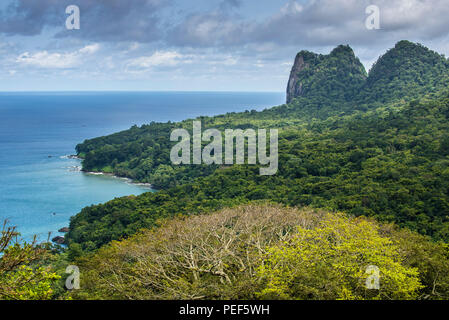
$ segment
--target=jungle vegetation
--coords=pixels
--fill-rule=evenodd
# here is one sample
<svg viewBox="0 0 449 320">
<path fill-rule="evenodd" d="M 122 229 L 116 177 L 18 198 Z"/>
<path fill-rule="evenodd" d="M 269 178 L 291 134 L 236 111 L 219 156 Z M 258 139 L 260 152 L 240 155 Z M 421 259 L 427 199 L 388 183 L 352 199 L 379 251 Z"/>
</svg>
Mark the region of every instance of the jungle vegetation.
<svg viewBox="0 0 449 320">
<path fill-rule="evenodd" d="M 152 123 L 103 137 L 87 140 L 76 147 L 78 155 L 83 158 L 83 170 L 107 172 L 152 184 L 159 191 L 115 199 L 103 204 L 87 207 L 72 218 L 66 240 L 69 248 L 56 253 L 54 248 L 45 248 L 51 255 L 49 273 L 30 265 L 32 259 L 26 259 L 21 263 L 28 275 L 36 274 L 45 284 L 54 283 L 51 290 L 46 284 L 31 295 L 38 298 L 66 297 L 57 276 L 65 264 L 74 263 L 82 270 L 81 289 L 69 295 L 77 299 L 449 299 L 449 62 L 445 57 L 418 44 L 400 41 L 377 61 L 367 74 L 349 46 L 339 46 L 327 56 L 301 51 L 309 66 L 297 75 L 303 90 L 290 103 L 258 112 L 254 110 L 199 118 L 204 129 L 275 128 L 279 130 L 279 170 L 274 176 L 260 176 L 258 165 L 173 165 L 170 161 L 170 132 L 177 127 L 191 130 L 193 118 L 177 123 Z M 365 284 L 369 264 L 380 268 L 380 290 L 367 289 Z M 0 260 L 0 273 L 3 264 L 9 256 L 5 254 Z M 16 276 L 16 271 L 9 269 L 7 278 Z M 19 246 L 17 250 L 29 250 Z"/>
</svg>

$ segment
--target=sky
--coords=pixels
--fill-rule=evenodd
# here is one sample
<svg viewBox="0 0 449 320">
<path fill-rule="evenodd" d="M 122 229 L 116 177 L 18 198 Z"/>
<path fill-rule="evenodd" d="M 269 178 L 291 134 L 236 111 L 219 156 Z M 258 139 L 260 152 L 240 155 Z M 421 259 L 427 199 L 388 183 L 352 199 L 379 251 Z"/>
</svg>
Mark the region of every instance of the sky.
<svg viewBox="0 0 449 320">
<path fill-rule="evenodd" d="M 285 91 L 291 67 L 296 53 L 303 50 L 326 54 L 339 44 L 349 44 L 368 70 L 378 57 L 402 39 L 418 42 L 442 54 L 449 55 L 449 0 L 189 0 L 2 0 L 0 6 L 0 91 L 73 91 L 94 90 L 159 91 Z M 66 7 L 74 4 L 80 9 L 80 29 L 66 29 Z M 365 10 L 371 5 L 379 7 L 379 28 L 366 28 L 366 20 L 373 16 Z"/>
</svg>

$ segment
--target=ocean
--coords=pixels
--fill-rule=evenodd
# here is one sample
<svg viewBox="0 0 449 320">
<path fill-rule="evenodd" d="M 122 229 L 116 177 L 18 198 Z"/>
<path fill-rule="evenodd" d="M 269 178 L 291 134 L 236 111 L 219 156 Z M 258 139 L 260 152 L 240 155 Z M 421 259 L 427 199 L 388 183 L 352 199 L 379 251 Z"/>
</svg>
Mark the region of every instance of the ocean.
<svg viewBox="0 0 449 320">
<path fill-rule="evenodd" d="M 30 93 L 0 93 L 0 222 L 7 220 L 9 225 L 16 226 L 23 239 L 29 241 L 36 235 L 41 242 L 60 234 L 57 229 L 68 226 L 70 217 L 89 205 L 102 203 L 117 197 L 155 191 L 147 186 L 136 185 L 127 180 L 108 176 L 87 174 L 80 171 L 81 161 L 66 156 L 75 154 L 75 145 L 86 139 L 109 134 L 153 121 L 159 122 L 178 121 L 202 115 L 213 115 L 254 109 L 259 110 L 285 103 L 285 93 L 184 92 L 48 92 Z"/>
</svg>

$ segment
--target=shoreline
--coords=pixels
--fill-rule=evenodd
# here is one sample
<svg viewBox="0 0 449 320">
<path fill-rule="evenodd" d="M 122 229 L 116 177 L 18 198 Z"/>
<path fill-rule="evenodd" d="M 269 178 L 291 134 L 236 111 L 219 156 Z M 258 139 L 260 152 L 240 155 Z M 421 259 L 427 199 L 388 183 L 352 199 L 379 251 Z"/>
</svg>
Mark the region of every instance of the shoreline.
<svg viewBox="0 0 449 320">
<path fill-rule="evenodd" d="M 69 159 L 82 160 L 82 158 L 77 155 L 65 155 L 63 156 L 58 157 L 61 159 Z"/>
<path fill-rule="evenodd" d="M 122 177 L 115 175 L 112 173 L 103 172 L 99 171 L 86 171 L 82 169 L 82 166 L 79 167 L 79 172 L 89 175 L 94 175 L 107 176 L 118 179 L 123 180 L 127 183 L 138 186 L 140 186 L 148 188 L 152 190 L 157 190 L 151 185 L 153 184 L 147 183 L 137 182 L 130 178 L 126 177 Z M 84 159 L 76 155 L 65 155 L 60 157 L 62 159 L 74 160 L 78 160 L 82 161 Z"/>
<path fill-rule="evenodd" d="M 126 177 L 122 177 L 112 174 L 114 173 L 109 173 L 98 171 L 85 171 L 81 169 L 80 172 L 87 175 L 95 175 L 112 177 L 113 178 L 123 180 L 127 183 L 132 184 L 138 186 L 146 187 L 151 189 L 153 190 L 157 190 L 153 188 L 152 184 L 148 183 L 137 182 L 130 178 Z"/>
</svg>

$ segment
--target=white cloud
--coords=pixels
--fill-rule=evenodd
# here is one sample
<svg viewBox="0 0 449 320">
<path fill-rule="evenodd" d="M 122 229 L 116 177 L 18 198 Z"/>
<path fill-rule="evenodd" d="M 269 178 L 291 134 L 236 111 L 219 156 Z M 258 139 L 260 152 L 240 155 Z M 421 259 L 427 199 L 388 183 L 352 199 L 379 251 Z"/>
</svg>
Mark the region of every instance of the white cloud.
<svg viewBox="0 0 449 320">
<path fill-rule="evenodd" d="M 48 39 L 46 49 L 32 49 L 36 41 L 22 43 L 22 39 L 6 38 L 17 42 L 9 46 L 0 38 L 0 68 L 7 77 L 9 70 L 17 70 L 16 78 L 27 74 L 23 67 L 49 68 L 49 72 L 30 70 L 30 79 L 33 72 L 40 77 L 50 73 L 52 67 L 55 75 L 60 76 L 64 72 L 77 78 L 83 71 L 90 78 L 160 80 L 181 76 L 191 81 L 203 77 L 228 78 L 230 87 L 234 88 L 234 82 L 254 76 L 258 81 L 270 83 L 277 89 L 284 89 L 295 55 L 301 49 L 327 54 L 332 48 L 340 44 L 350 44 L 366 67 L 370 67 L 380 54 L 393 47 L 396 42 L 403 39 L 419 42 L 439 52 L 449 55 L 449 0 L 282 0 L 274 4 L 270 0 L 260 1 L 261 13 L 253 14 L 245 8 L 252 5 L 235 6 L 232 11 L 213 4 L 207 6 L 192 6 L 188 11 L 180 11 L 173 15 L 160 17 L 164 32 L 154 36 L 146 34 L 150 28 L 133 28 L 140 23 L 138 19 L 120 19 L 120 28 L 105 23 L 95 34 L 94 43 L 77 50 L 71 49 L 73 45 L 83 46 L 77 37 Z M 380 7 L 381 30 L 367 30 L 365 20 L 367 16 L 365 9 L 370 3 Z M 133 3 L 128 5 L 142 17 L 145 10 Z M 120 16 L 125 4 L 119 6 L 117 11 Z M 159 32 L 156 28 L 151 29 L 151 34 Z M 165 80 L 169 87 L 173 82 Z M 249 80 L 248 88 L 254 84 Z M 265 9 L 264 3 L 271 2 Z M 135 0 L 142 3 L 148 0 Z M 91 35 L 82 36 L 92 39 Z"/>
<path fill-rule="evenodd" d="M 175 66 L 184 61 L 185 56 L 175 51 L 157 51 L 150 56 L 145 56 L 136 58 L 128 61 L 128 67 L 137 68 L 147 69 L 152 67 L 167 66 Z"/>
<path fill-rule="evenodd" d="M 132 43 L 129 47 L 128 51 L 134 51 L 138 49 L 139 49 L 140 45 L 138 42 L 133 42 L 135 43 Z"/>
<path fill-rule="evenodd" d="M 232 66 L 236 65 L 239 61 L 239 59 L 230 55 L 225 56 L 219 55 L 210 55 L 206 56 L 205 55 L 196 58 L 198 59 L 195 60 L 199 60 L 203 61 L 210 60 L 206 63 L 213 65 L 217 65 Z"/>
<path fill-rule="evenodd" d="M 35 66 L 45 68 L 69 68 L 75 66 L 78 62 L 74 53 L 67 53 L 63 54 L 59 53 L 50 53 L 46 51 L 42 51 L 32 54 L 26 52 L 17 57 L 16 62 L 22 64 Z"/>
<path fill-rule="evenodd" d="M 34 53 L 25 52 L 20 55 L 16 58 L 16 62 L 20 64 L 37 67 L 44 68 L 49 68 L 60 69 L 71 68 L 79 65 L 86 56 L 91 55 L 98 51 L 100 47 L 98 44 L 92 44 L 84 47 L 74 52 L 70 52 L 62 53 L 57 52 L 51 53 L 45 50 Z"/>
<path fill-rule="evenodd" d="M 93 54 L 97 52 L 100 48 L 100 45 L 96 43 L 95 44 L 89 45 L 86 46 L 78 51 L 79 53 L 84 54 Z"/>
<path fill-rule="evenodd" d="M 449 11 L 448 0 L 317 0 L 299 1 L 289 0 L 262 20 L 256 20 L 215 11 L 201 12 L 187 16 L 183 21 L 169 32 L 171 44 L 188 47 L 229 47 L 256 44 L 262 45 L 272 43 L 283 46 L 311 47 L 318 46 L 332 46 L 348 43 L 352 45 L 381 46 L 404 39 L 415 41 L 438 39 L 446 35 L 449 27 Z M 367 29 L 365 25 L 365 20 L 368 16 L 365 10 L 368 5 L 377 5 L 380 9 L 381 30 L 372 31 Z"/>
<path fill-rule="evenodd" d="M 299 13 L 303 11 L 303 7 L 295 1 L 291 1 L 293 2 L 289 2 L 282 7 L 280 11 L 281 11 L 282 14 L 295 14 Z"/>
</svg>

